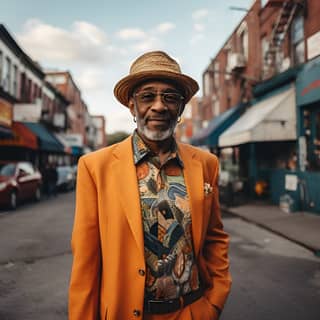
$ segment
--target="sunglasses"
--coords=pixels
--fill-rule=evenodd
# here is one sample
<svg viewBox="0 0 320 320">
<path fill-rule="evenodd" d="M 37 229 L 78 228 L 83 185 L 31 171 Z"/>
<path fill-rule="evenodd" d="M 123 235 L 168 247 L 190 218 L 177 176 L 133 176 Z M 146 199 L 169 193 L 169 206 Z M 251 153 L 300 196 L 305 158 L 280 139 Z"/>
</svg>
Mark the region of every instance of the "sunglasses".
<svg viewBox="0 0 320 320">
<path fill-rule="evenodd" d="M 172 109 L 178 108 L 182 105 L 184 98 L 181 94 L 174 92 L 160 92 L 160 93 L 149 91 L 142 91 L 144 92 L 136 93 L 134 95 L 134 99 L 135 97 L 137 103 L 142 106 L 149 106 L 154 103 L 158 95 L 159 96 L 161 97 L 161 102 L 169 108 L 174 108 Z"/>
</svg>

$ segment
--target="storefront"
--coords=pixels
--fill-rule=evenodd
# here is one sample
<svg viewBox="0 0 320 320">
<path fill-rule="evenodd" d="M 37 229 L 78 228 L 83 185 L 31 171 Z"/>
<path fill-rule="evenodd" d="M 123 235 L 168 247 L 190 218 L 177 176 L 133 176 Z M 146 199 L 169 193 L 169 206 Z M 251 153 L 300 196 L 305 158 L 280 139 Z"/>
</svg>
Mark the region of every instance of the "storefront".
<svg viewBox="0 0 320 320">
<path fill-rule="evenodd" d="M 240 104 L 226 111 L 213 119 L 209 123 L 207 127 L 202 129 L 193 136 L 191 140 L 191 144 L 196 146 L 208 148 L 211 152 L 218 153 L 217 146 L 218 148 L 218 142 L 219 136 L 237 120 L 243 112 L 246 106 L 245 104 Z"/>
<path fill-rule="evenodd" d="M 295 165 L 297 133 L 296 132 L 296 112 L 295 89 L 294 84 L 290 83 L 274 89 L 252 101 L 252 105 L 246 110 L 242 116 L 219 137 L 219 146 L 221 149 L 221 157 L 222 176 L 236 176 L 243 189 L 244 189 L 248 197 L 265 196 L 272 198 L 273 192 L 271 180 L 272 181 L 273 170 L 293 170 Z M 231 167 L 233 172 L 229 172 Z"/>
<path fill-rule="evenodd" d="M 320 57 L 317 58 L 305 64 L 298 76 L 296 81 L 297 99 L 297 108 L 298 120 L 297 127 L 299 139 L 298 152 L 298 168 L 297 172 L 299 185 L 301 185 L 300 189 L 300 199 L 303 209 L 310 212 L 320 213 L 320 164 Z"/>
<path fill-rule="evenodd" d="M 29 161 L 37 165 L 38 163 L 38 145 L 37 136 L 33 132 L 20 122 L 12 122 L 12 133 L 10 137 L 6 138 L 0 139 L 0 160 L 12 160 Z"/>
<path fill-rule="evenodd" d="M 40 169 L 44 167 L 48 163 L 53 162 L 57 164 L 64 158 L 65 154 L 65 148 L 55 136 L 43 125 L 39 123 L 27 122 L 22 123 L 34 134 L 37 138 L 39 149 L 39 165 Z"/>
</svg>

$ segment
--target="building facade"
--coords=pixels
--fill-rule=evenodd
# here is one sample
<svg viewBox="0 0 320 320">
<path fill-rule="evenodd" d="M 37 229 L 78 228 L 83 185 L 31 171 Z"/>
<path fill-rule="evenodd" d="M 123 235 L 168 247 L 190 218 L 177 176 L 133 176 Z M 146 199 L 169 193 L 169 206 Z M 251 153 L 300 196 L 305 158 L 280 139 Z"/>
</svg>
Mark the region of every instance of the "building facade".
<svg viewBox="0 0 320 320">
<path fill-rule="evenodd" d="M 240 191 L 251 197 L 267 197 L 276 205 L 286 201 L 287 210 L 301 209 L 320 213 L 320 205 L 317 201 L 315 186 L 320 182 L 317 170 L 319 121 L 317 108 L 318 64 L 320 45 L 319 39 L 320 23 L 319 17 L 320 3 L 314 0 L 302 1 L 268 0 L 270 1 L 254 1 L 253 5 L 214 58 L 203 74 L 203 98 L 206 102 L 206 108 L 211 110 L 212 119 L 206 112 L 203 118 L 204 122 L 210 121 L 206 128 L 192 138 L 194 144 L 199 145 L 204 142 L 208 144 L 210 148 L 215 147 L 221 161 L 221 183 L 227 186 L 233 197 Z M 229 198 L 229 203 L 234 203 L 234 199 Z M 234 116 L 237 110 L 239 115 Z"/>
</svg>

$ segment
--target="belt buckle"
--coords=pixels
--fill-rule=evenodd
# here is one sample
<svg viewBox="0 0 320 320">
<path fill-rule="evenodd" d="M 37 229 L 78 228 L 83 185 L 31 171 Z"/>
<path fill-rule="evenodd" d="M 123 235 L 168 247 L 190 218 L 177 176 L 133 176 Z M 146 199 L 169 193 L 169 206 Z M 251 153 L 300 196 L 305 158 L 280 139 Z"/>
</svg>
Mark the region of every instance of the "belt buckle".
<svg viewBox="0 0 320 320">
<path fill-rule="evenodd" d="M 154 309 L 157 309 L 157 305 L 158 306 L 163 302 L 160 300 L 147 300 L 147 306 L 148 312 L 152 313 Z"/>
<path fill-rule="evenodd" d="M 161 306 L 163 306 L 166 304 L 170 305 L 174 304 L 175 301 L 171 299 L 172 300 L 147 300 L 147 309 L 149 313 L 154 314 L 152 313 L 157 314 L 166 313 L 168 312 L 163 312 L 163 309 L 161 309 Z M 180 303 L 180 308 L 181 306 L 181 301 Z M 158 308 L 159 306 L 160 308 L 160 309 Z"/>
</svg>

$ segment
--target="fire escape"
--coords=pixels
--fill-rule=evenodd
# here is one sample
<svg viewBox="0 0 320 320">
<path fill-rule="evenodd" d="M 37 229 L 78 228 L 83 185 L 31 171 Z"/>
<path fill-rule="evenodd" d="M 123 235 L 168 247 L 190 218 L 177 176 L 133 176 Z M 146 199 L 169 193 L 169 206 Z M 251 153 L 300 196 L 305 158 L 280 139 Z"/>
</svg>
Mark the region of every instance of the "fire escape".
<svg viewBox="0 0 320 320">
<path fill-rule="evenodd" d="M 269 0 L 269 6 L 281 8 L 271 34 L 267 51 L 265 53 L 264 60 L 265 64 L 263 77 L 265 78 L 273 75 L 280 70 L 281 65 L 283 58 L 281 56 L 282 50 L 282 46 L 291 24 L 294 17 L 297 12 L 305 8 L 305 0 L 291 0 L 287 1 L 283 0 Z"/>
</svg>

